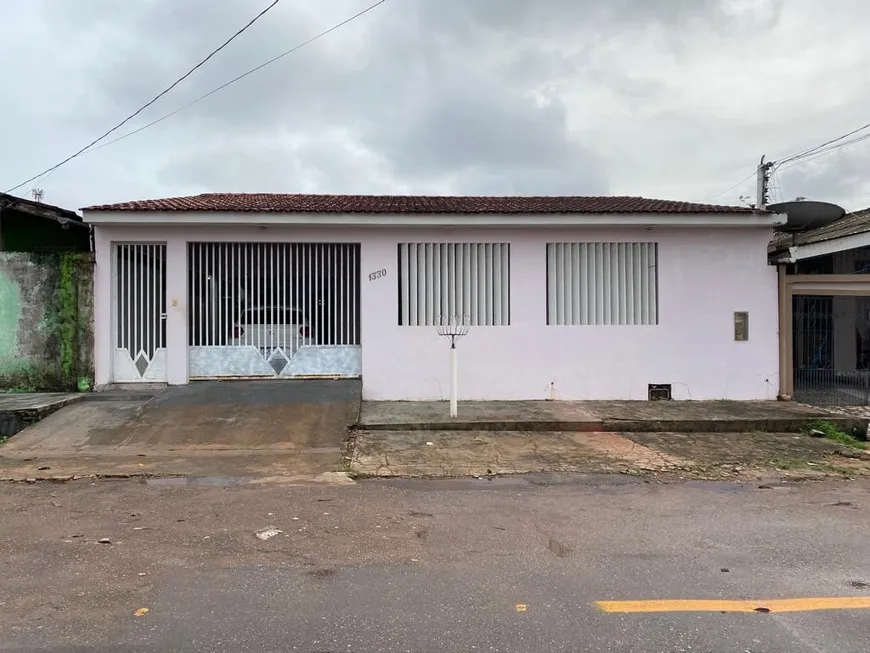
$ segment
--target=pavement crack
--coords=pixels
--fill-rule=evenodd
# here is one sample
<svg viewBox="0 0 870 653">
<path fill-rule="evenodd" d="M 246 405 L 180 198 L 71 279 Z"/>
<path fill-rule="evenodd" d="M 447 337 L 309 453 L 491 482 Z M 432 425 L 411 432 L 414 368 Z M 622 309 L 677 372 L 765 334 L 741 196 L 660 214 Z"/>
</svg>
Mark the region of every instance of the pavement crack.
<svg viewBox="0 0 870 653">
<path fill-rule="evenodd" d="M 501 452 L 498 448 L 497 444 L 493 441 L 491 441 L 490 446 L 491 447 L 494 464 L 493 466 L 500 470 L 503 467 L 502 456 Z"/>
<path fill-rule="evenodd" d="M 523 435 L 528 439 L 535 457 L 540 457 L 540 453 L 537 440 L 532 432 L 524 431 Z"/>
</svg>

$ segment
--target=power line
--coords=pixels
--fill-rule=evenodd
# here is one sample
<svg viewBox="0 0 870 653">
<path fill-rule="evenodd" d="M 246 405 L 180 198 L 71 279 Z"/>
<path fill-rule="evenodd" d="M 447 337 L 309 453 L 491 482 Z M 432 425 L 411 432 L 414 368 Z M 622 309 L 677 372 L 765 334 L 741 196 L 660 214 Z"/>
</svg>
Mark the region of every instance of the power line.
<svg viewBox="0 0 870 653">
<path fill-rule="evenodd" d="M 771 178 L 772 176 L 773 185 L 774 201 L 776 201 L 776 196 L 779 196 L 780 201 L 784 201 L 784 196 L 783 189 L 780 177 L 776 168 L 773 168 Z"/>
<path fill-rule="evenodd" d="M 701 203 L 706 202 L 722 195 L 738 188 L 747 181 L 756 176 L 757 172 L 753 172 L 745 178 L 738 182 L 732 186 L 720 192 L 700 200 Z"/>
<path fill-rule="evenodd" d="M 284 52 L 217 87 L 192 101 L 136 129 L 89 150 L 89 152 L 98 150 L 118 142 L 143 131 L 168 119 L 235 83 L 308 45 L 364 15 L 388 0 L 379 0 L 356 14 Z"/>
<path fill-rule="evenodd" d="M 811 154 L 799 159 L 793 159 L 778 163 L 777 169 L 787 170 L 796 166 L 804 164 L 827 155 L 838 150 L 863 141 L 870 139 L 870 134 L 866 134 L 834 145 L 829 145 L 824 149 L 819 149 Z M 788 163 L 783 168 L 783 163 Z"/>
<path fill-rule="evenodd" d="M 866 129 L 870 128 L 870 122 L 854 130 L 834 139 L 825 142 L 817 146 L 789 156 L 782 159 L 777 162 L 779 167 L 780 166 L 791 161 L 803 158 L 831 145 L 845 139 Z"/>
<path fill-rule="evenodd" d="M 804 164 L 821 157 L 825 156 L 842 148 L 870 139 L 870 133 L 854 138 L 848 138 L 860 132 L 870 128 L 870 122 L 839 137 L 827 141 L 819 145 L 783 158 L 775 162 L 772 170 L 775 181 L 775 189 L 782 193 L 782 187 L 777 174 L 780 169 L 784 171 L 796 166 Z M 706 202 L 735 189 L 753 177 L 757 173 L 753 173 L 736 184 L 714 195 L 705 198 L 700 202 Z"/>
<path fill-rule="evenodd" d="M 5 191 L 9 193 L 57 169 L 83 153 L 117 130 L 152 105 L 186 79 L 244 32 L 281 1 L 273 0 L 270 4 L 222 44 L 210 53 L 206 57 L 151 100 L 95 140 L 57 164 Z"/>
</svg>

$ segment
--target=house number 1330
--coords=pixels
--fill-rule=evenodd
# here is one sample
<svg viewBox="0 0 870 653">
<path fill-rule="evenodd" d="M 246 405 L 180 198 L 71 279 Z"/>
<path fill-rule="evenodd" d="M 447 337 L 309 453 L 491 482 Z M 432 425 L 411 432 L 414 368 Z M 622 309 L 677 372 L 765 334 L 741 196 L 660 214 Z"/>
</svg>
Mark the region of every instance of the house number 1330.
<svg viewBox="0 0 870 653">
<path fill-rule="evenodd" d="M 368 275 L 369 280 L 372 281 L 385 277 L 387 274 L 387 269 L 382 269 L 373 272 Z"/>
</svg>

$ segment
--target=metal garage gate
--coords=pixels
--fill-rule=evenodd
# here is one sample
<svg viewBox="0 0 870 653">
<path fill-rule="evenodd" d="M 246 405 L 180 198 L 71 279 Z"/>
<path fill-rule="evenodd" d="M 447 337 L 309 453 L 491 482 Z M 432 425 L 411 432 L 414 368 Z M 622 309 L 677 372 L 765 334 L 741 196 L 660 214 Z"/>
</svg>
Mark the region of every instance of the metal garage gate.
<svg viewBox="0 0 870 653">
<path fill-rule="evenodd" d="M 359 313 L 359 245 L 324 243 L 190 243 L 188 251 L 189 277 L 189 374 L 191 378 L 241 377 L 355 377 L 361 375 Z"/>
</svg>

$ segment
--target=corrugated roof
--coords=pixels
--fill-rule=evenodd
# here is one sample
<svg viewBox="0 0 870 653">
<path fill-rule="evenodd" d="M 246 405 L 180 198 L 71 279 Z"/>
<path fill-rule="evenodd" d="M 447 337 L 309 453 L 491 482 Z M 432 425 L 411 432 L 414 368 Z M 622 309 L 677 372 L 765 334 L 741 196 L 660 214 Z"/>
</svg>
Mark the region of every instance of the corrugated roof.
<svg viewBox="0 0 870 653">
<path fill-rule="evenodd" d="M 731 213 L 737 214 L 762 213 L 747 207 L 726 206 L 622 196 L 602 197 L 570 196 L 544 196 L 532 197 L 510 196 L 494 197 L 472 196 L 397 196 L 208 193 L 192 196 L 127 202 L 92 206 L 81 209 L 87 211 L 203 211 L 317 213 L 451 213 L 455 214 L 494 213 L 516 214 L 555 213 Z"/>
<path fill-rule="evenodd" d="M 812 244 L 867 232 L 870 232 L 870 208 L 850 213 L 835 221 L 823 227 L 798 233 L 779 232 L 771 244 L 770 251 L 781 251 L 791 247 Z"/>
</svg>

